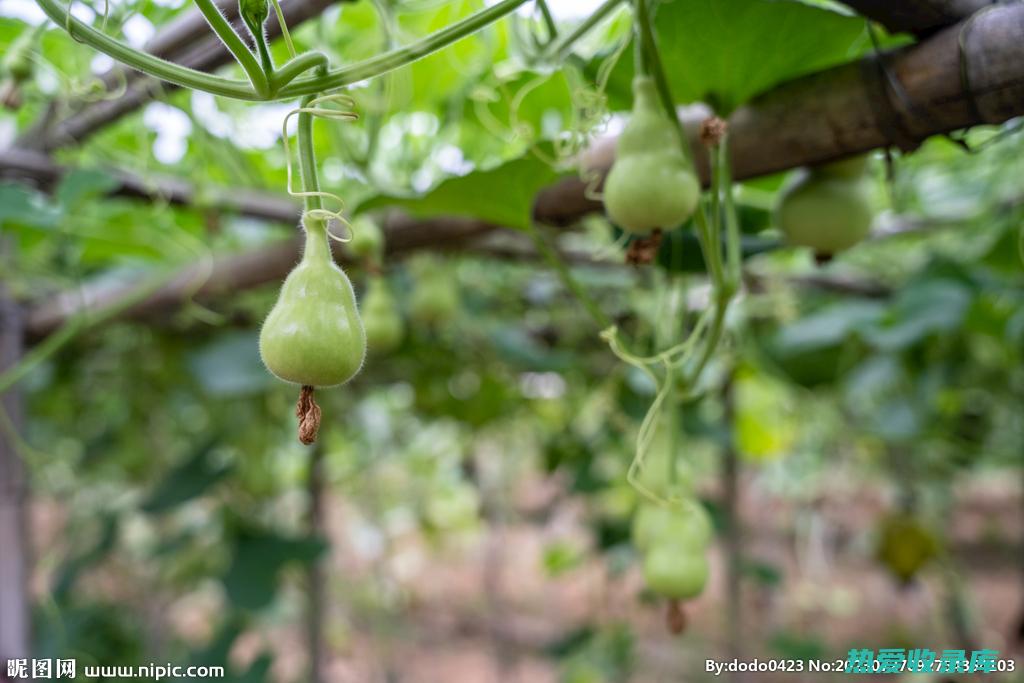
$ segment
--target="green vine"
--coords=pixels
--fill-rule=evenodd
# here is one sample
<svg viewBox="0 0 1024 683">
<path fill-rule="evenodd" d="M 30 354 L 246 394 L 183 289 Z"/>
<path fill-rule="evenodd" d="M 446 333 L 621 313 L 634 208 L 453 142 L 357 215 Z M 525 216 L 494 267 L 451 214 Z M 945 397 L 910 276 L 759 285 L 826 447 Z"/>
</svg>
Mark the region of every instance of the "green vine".
<svg viewBox="0 0 1024 683">
<path fill-rule="evenodd" d="M 238 100 L 263 101 L 287 99 L 330 91 L 356 82 L 373 78 L 421 59 L 478 31 L 506 16 L 530 0 L 504 0 L 408 45 L 347 66 L 300 78 L 311 70 L 327 66 L 325 55 L 313 52 L 298 55 L 275 71 L 272 78 L 268 78 L 257 59 L 210 0 L 198 0 L 200 10 L 248 75 L 249 81 L 219 77 L 176 64 L 133 48 L 95 29 L 76 18 L 57 0 L 35 0 L 43 12 L 59 26 L 65 26 L 72 37 L 126 65 L 152 76 L 180 86 Z M 204 10 L 204 2 L 210 5 Z"/>
</svg>

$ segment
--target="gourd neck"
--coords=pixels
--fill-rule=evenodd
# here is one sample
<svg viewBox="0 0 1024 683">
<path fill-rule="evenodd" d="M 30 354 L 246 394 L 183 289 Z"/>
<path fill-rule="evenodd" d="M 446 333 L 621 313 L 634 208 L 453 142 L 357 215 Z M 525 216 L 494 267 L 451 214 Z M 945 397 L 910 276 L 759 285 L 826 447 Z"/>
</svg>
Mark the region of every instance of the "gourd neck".
<svg viewBox="0 0 1024 683">
<path fill-rule="evenodd" d="M 653 78 L 649 76 L 636 76 L 633 81 L 632 86 L 634 99 L 633 112 L 657 112 L 659 107 L 657 87 Z"/>
<path fill-rule="evenodd" d="M 333 258 L 331 252 L 327 230 L 326 222 L 322 219 L 305 216 L 302 220 L 305 231 L 305 245 L 302 261 L 308 263 L 318 263 L 331 262 Z"/>
</svg>

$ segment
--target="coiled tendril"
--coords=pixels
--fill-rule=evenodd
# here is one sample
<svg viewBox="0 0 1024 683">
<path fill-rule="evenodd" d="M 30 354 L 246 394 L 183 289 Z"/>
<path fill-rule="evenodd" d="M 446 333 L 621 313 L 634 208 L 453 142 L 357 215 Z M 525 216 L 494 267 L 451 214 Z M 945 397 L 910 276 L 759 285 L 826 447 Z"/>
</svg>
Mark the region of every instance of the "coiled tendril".
<svg viewBox="0 0 1024 683">
<path fill-rule="evenodd" d="M 305 105 L 291 110 L 285 117 L 282 124 L 282 136 L 285 154 L 287 174 L 286 191 L 290 196 L 302 199 L 316 197 L 338 206 L 333 210 L 326 208 L 313 208 L 306 211 L 306 215 L 324 221 L 328 226 L 332 220 L 344 225 L 348 234 L 344 236 L 338 236 L 328 229 L 327 233 L 330 238 L 343 243 L 350 241 L 352 237 L 352 226 L 344 215 L 345 203 L 338 195 L 320 190 L 315 191 L 297 190 L 293 188 L 293 175 L 290 142 L 287 128 L 289 120 L 294 116 L 304 113 L 322 119 L 344 121 L 353 121 L 359 118 L 358 112 L 354 111 L 355 101 L 351 96 L 343 93 L 331 93 L 314 98 Z M 341 108 L 328 108 L 326 104 L 334 104 Z"/>
</svg>

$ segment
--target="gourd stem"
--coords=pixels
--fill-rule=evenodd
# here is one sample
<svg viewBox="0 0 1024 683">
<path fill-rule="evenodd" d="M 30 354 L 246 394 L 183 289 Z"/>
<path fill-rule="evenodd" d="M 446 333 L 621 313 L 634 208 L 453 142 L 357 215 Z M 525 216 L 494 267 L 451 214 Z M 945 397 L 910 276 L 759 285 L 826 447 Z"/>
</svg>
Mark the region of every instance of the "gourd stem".
<svg viewBox="0 0 1024 683">
<path fill-rule="evenodd" d="M 278 96 L 283 99 L 326 91 L 378 76 L 418 60 L 459 40 L 474 33 L 511 13 L 530 0 L 503 0 L 497 4 L 475 13 L 458 22 L 425 37 L 411 44 L 329 72 L 321 76 L 297 80 L 281 91 Z"/>
<path fill-rule="evenodd" d="M 634 32 L 634 64 L 636 73 L 642 75 L 649 75 L 649 64 L 647 44 L 645 33 L 643 27 L 647 22 L 647 9 L 645 0 L 635 0 L 634 5 L 634 20 L 633 24 Z"/>
<path fill-rule="evenodd" d="M 688 138 L 676 110 L 674 100 L 657 46 L 656 40 L 652 27 L 653 23 L 646 0 L 637 0 L 637 13 L 636 20 L 637 28 L 638 54 L 642 61 L 643 69 L 641 73 L 649 75 L 654 79 L 659 98 L 667 115 L 674 125 L 684 157 L 692 164 L 693 160 Z"/>
<path fill-rule="evenodd" d="M 547 4 L 546 0 L 536 0 L 536 4 L 540 11 L 547 30 L 549 40 L 553 40 L 557 38 L 558 34 L 557 26 L 553 16 Z"/>
<path fill-rule="evenodd" d="M 197 6 L 210 26 L 235 58 L 246 73 L 255 91 L 263 97 L 269 96 L 269 81 L 267 75 L 256 58 L 217 7 L 212 0 L 195 0 Z"/>
<path fill-rule="evenodd" d="M 36 0 L 37 4 L 49 18 L 59 26 L 66 27 L 73 37 L 120 62 L 149 75 L 180 86 L 220 96 L 249 101 L 262 101 L 293 98 L 322 92 L 376 77 L 422 58 L 468 36 L 511 13 L 530 0 L 504 0 L 493 6 L 479 11 L 414 43 L 338 69 L 291 82 L 295 77 L 313 66 L 319 66 L 323 57 L 314 57 L 293 65 L 293 70 L 277 81 L 281 91 L 272 89 L 256 58 L 232 30 L 233 40 L 227 34 L 220 36 L 225 42 L 229 40 L 243 50 L 235 54 L 254 83 L 219 77 L 176 64 L 136 49 L 97 30 L 71 16 L 59 0 Z M 612 7 L 622 0 L 607 0 Z M 230 29 L 230 24 L 217 12 L 224 24 Z"/>
<path fill-rule="evenodd" d="M 248 17 L 243 14 L 243 19 L 255 43 L 262 67 L 269 83 L 273 83 L 274 67 L 274 62 L 268 46 L 267 39 L 261 23 L 254 21 L 250 21 Z M 273 89 L 269 85 L 268 88 Z"/>
<path fill-rule="evenodd" d="M 270 80 L 271 91 L 276 94 L 279 90 L 287 85 L 304 72 L 314 68 L 326 68 L 329 59 L 321 52 L 306 52 L 290 60 L 285 63 L 271 75 Z"/>
<path fill-rule="evenodd" d="M 310 95 L 301 100 L 301 108 L 297 116 L 297 141 L 300 177 L 302 185 L 304 205 L 307 212 L 322 208 L 322 198 L 318 195 L 320 188 L 317 173 L 315 152 L 312 137 L 312 128 L 313 116 L 307 109 L 313 99 Z"/>
<path fill-rule="evenodd" d="M 304 260 L 313 259 L 322 259 L 331 260 L 331 255 L 326 220 L 310 213 L 322 209 L 322 203 L 316 165 L 316 160 L 312 136 L 313 115 L 306 110 L 312 100 L 312 96 L 306 96 L 301 103 L 301 109 L 297 116 L 297 152 L 305 213 L 302 219 L 306 234 Z"/>
<path fill-rule="evenodd" d="M 721 178 L 724 203 L 724 216 L 726 231 L 726 252 L 729 286 L 733 294 L 740 286 L 742 262 L 741 239 L 738 220 L 733 193 L 733 186 L 729 155 L 728 132 L 722 136 L 719 145 L 719 165 L 721 169 Z"/>
<path fill-rule="evenodd" d="M 591 15 L 574 29 L 552 44 L 547 51 L 547 56 L 556 60 L 562 60 L 571 50 L 573 44 L 594 28 L 615 9 L 624 0 L 605 0 Z"/>
<path fill-rule="evenodd" d="M 37 4 L 49 18 L 59 26 L 66 27 L 72 37 L 124 64 L 155 77 L 180 86 L 240 100 L 258 101 L 265 98 L 254 90 L 250 84 L 240 80 L 223 78 L 178 65 L 133 48 L 95 29 L 69 14 L 66 8 L 57 0 L 36 0 Z"/>
</svg>

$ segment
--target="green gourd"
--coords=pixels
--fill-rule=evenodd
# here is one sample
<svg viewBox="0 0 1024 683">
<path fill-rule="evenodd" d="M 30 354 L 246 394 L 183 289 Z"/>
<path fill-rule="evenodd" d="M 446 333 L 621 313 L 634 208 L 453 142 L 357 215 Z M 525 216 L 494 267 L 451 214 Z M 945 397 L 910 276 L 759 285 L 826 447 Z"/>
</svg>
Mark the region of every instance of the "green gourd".
<svg viewBox="0 0 1024 683">
<path fill-rule="evenodd" d="M 350 228 L 351 232 L 351 239 L 347 244 L 347 251 L 357 260 L 379 263 L 382 259 L 384 247 L 384 236 L 378 224 L 370 217 L 366 215 L 361 215 L 352 220 Z"/>
<path fill-rule="evenodd" d="M 17 83 L 22 83 L 30 79 L 33 73 L 32 51 L 45 27 L 44 23 L 36 27 L 24 29 L 9 46 L 3 57 L 2 66 L 4 73 Z"/>
<path fill-rule="evenodd" d="M 710 541 L 713 533 L 713 526 L 705 507 L 694 499 L 675 505 L 660 505 L 646 502 L 641 504 L 634 517 L 632 528 L 633 543 L 638 550 L 645 551 L 662 544 L 672 544 L 691 549 L 704 549 Z"/>
<path fill-rule="evenodd" d="M 404 324 L 396 303 L 388 287 L 386 280 L 379 276 L 374 276 L 369 280 L 361 311 L 369 353 L 386 354 L 400 346 L 404 334 Z"/>
<path fill-rule="evenodd" d="M 646 234 L 655 229 L 674 229 L 684 222 L 695 212 L 701 188 L 694 172 L 682 151 L 675 123 L 670 120 L 660 106 L 655 81 L 647 76 L 637 76 L 633 82 L 634 104 L 630 118 L 618 140 L 615 160 L 605 181 L 603 192 L 605 209 L 612 221 L 623 229 L 636 234 Z"/>
<path fill-rule="evenodd" d="M 899 513 L 883 519 L 880 527 L 876 549 L 876 557 L 901 581 L 908 584 L 923 567 L 939 555 L 940 545 L 934 533 L 909 513 Z"/>
<path fill-rule="evenodd" d="M 818 255 L 832 255 L 849 248 L 862 241 L 869 235 L 873 216 L 868 179 L 866 173 L 866 158 L 860 157 L 812 169 L 803 169 L 782 191 L 776 211 L 776 223 L 790 245 L 811 247 Z"/>
<path fill-rule="evenodd" d="M 260 354 L 265 365 L 273 374 L 283 380 L 305 386 L 322 387 L 338 385 L 350 380 L 361 368 L 366 352 L 366 339 L 350 280 L 332 259 L 324 220 L 307 216 L 303 218 L 306 235 L 306 246 L 302 259 L 285 280 L 276 303 L 264 322 L 260 336 Z"/>
<path fill-rule="evenodd" d="M 646 556 L 643 563 L 643 573 L 646 585 L 652 591 L 662 596 L 675 600 L 686 600 L 698 596 L 703 590 L 709 574 L 708 563 L 703 551 L 693 552 L 667 544 L 653 548 Z"/>
<path fill-rule="evenodd" d="M 431 263 L 422 272 L 414 288 L 410 298 L 410 315 L 417 324 L 428 326 L 436 326 L 447 322 L 454 318 L 459 309 L 459 295 L 450 274 L 442 270 L 435 264 Z"/>
</svg>

